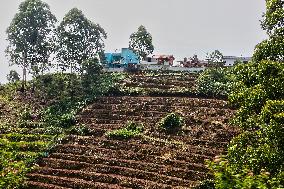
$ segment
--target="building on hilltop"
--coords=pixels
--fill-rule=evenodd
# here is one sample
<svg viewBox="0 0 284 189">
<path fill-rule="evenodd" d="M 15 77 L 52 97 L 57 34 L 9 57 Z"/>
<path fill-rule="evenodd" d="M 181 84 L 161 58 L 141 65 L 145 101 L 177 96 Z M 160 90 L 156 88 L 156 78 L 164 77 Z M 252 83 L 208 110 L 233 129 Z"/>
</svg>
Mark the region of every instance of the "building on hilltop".
<svg viewBox="0 0 284 189">
<path fill-rule="evenodd" d="M 152 56 L 148 56 L 145 60 L 140 62 L 140 65 L 142 69 L 161 69 L 169 67 L 174 65 L 173 64 L 175 59 L 173 55 L 150 55 Z"/>
<path fill-rule="evenodd" d="M 179 62 L 178 60 L 179 66 L 187 68 L 196 68 L 207 67 L 208 65 L 208 61 L 204 60 L 198 60 L 200 59 L 196 56 L 198 55 L 194 55 L 194 56 L 189 58 L 185 57 L 184 60 L 180 61 Z"/>
<path fill-rule="evenodd" d="M 225 67 L 229 67 L 234 65 L 236 61 L 239 61 L 245 63 L 247 63 L 253 58 L 249 57 L 245 57 L 229 56 L 223 56 L 224 64 Z"/>
<path fill-rule="evenodd" d="M 139 64 L 139 58 L 131 49 L 127 48 L 122 48 L 120 53 L 105 53 L 106 64 L 105 66 L 109 68 L 125 68 L 129 67 L 136 66 Z"/>
</svg>

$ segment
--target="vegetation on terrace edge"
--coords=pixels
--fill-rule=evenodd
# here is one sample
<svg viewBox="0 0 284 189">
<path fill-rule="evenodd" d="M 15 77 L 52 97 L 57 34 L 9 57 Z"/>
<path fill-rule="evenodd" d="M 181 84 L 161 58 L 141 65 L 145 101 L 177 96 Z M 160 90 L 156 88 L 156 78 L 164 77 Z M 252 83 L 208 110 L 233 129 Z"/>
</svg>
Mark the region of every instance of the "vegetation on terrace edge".
<svg viewBox="0 0 284 189">
<path fill-rule="evenodd" d="M 143 129 L 143 124 L 134 122 L 127 122 L 125 127 L 120 129 L 114 130 L 106 133 L 107 136 L 111 138 L 118 139 L 128 139 L 133 137 L 138 136 L 142 133 L 144 128 Z"/>
<path fill-rule="evenodd" d="M 55 145 L 61 142 L 65 135 L 72 133 L 84 133 L 88 131 L 82 126 L 74 128 L 76 123 L 75 118 L 76 113 L 87 104 L 91 102 L 98 96 L 108 92 L 109 89 L 116 80 L 115 74 L 101 74 L 101 67 L 96 67 L 96 73 L 90 71 L 93 69 L 89 69 L 82 75 L 56 73 L 39 76 L 35 79 L 27 83 L 27 88 L 25 93 L 17 91 L 21 88 L 21 84 L 17 82 L 1 86 L 0 95 L 1 113 L 0 136 L 1 146 L 0 188 L 17 188 L 21 186 L 25 178 L 25 174 L 30 171 L 32 166 L 35 165 L 38 158 L 47 156 L 50 149 Z M 99 65 L 95 62 L 90 60 L 86 63 Z"/>
</svg>

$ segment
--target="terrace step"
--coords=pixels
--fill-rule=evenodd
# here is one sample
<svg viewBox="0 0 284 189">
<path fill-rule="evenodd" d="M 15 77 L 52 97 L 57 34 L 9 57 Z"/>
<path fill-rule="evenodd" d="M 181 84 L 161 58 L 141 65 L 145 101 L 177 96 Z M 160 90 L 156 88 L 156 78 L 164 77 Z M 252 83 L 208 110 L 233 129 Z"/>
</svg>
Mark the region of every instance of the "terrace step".
<svg viewBox="0 0 284 189">
<path fill-rule="evenodd" d="M 73 164 L 77 164 L 77 166 L 80 166 L 81 162 L 83 167 L 87 164 L 83 164 L 85 163 L 92 164 L 92 165 L 99 164 L 107 165 L 112 166 L 117 166 L 130 168 L 137 169 L 145 171 L 158 173 L 163 175 L 181 178 L 184 179 L 189 179 L 193 180 L 196 175 L 196 171 L 203 177 L 205 176 L 205 172 L 209 171 L 208 170 L 203 164 L 197 164 L 189 163 L 184 167 L 176 167 L 173 165 L 168 166 L 170 165 L 159 164 L 159 162 L 145 162 L 137 160 L 128 160 L 116 158 L 112 158 L 88 156 L 84 156 L 67 154 L 56 154 L 48 157 L 43 163 L 44 167 L 51 159 L 51 163 L 54 159 L 59 159 L 57 160 L 62 161 L 67 160 L 73 162 Z M 168 171 L 170 170 L 171 172 Z"/>
<path fill-rule="evenodd" d="M 83 182 L 84 184 L 83 186 L 78 185 L 73 185 L 73 188 L 128 188 L 139 188 L 137 189 L 147 188 L 160 189 L 158 188 L 166 189 L 175 188 L 172 186 L 168 185 L 151 181 L 147 180 L 134 178 L 130 177 L 127 177 L 115 174 L 103 174 L 99 173 L 82 171 L 78 170 L 53 169 L 51 168 L 42 168 L 37 171 L 41 173 L 36 175 L 37 176 L 41 175 L 40 176 L 45 179 L 49 177 L 54 178 L 54 176 L 48 176 L 51 175 L 57 175 L 57 180 L 61 178 L 61 181 L 64 178 L 64 180 L 69 180 L 73 181 L 73 179 L 76 180 Z M 102 187 L 94 186 L 94 183 L 100 183 L 101 186 L 105 186 L 106 187 Z M 192 185 L 196 184 L 196 182 L 192 182 Z M 63 176 L 68 176 L 68 178 L 65 177 L 60 177 Z M 76 181 L 75 184 L 77 183 Z"/>
<path fill-rule="evenodd" d="M 73 144 L 74 149 L 66 147 L 67 148 L 61 148 L 57 149 L 54 153 L 58 154 L 59 153 L 68 154 L 72 153 L 74 155 L 94 156 L 110 158 L 116 158 L 130 160 L 135 160 L 139 161 L 139 160 L 147 162 L 156 163 L 167 165 L 173 165 L 176 167 L 185 167 L 190 166 L 190 163 L 203 164 L 205 159 L 212 159 L 212 157 L 210 156 L 203 155 L 191 153 L 187 154 L 187 156 L 176 157 L 172 158 L 165 152 L 166 153 L 159 155 L 161 156 L 153 155 L 148 155 L 144 153 L 122 150 L 115 150 L 104 148 L 87 148 L 89 147 L 84 148 L 76 146 L 75 148 Z"/>
<path fill-rule="evenodd" d="M 115 166 L 100 164 L 93 164 L 75 161 L 64 160 L 58 159 L 44 158 L 43 170 L 45 166 L 54 169 L 62 169 L 75 170 L 79 170 L 83 172 L 88 172 L 106 174 L 111 174 L 122 175 L 122 176 L 134 178 L 148 180 L 169 185 L 180 186 L 185 186 L 189 185 L 192 181 L 186 179 L 189 179 L 195 181 L 199 180 L 206 177 L 204 173 L 199 173 L 198 171 L 189 173 L 187 178 L 181 178 L 170 176 L 165 175 L 155 172 L 151 172 L 138 169 L 125 167 Z M 194 176 L 192 175 L 195 174 Z"/>
<path fill-rule="evenodd" d="M 103 97 L 99 98 L 96 102 L 87 107 L 89 109 L 96 109 L 94 108 L 101 109 L 103 109 L 98 107 L 102 107 L 104 108 L 106 106 L 110 107 L 114 106 L 113 107 L 121 105 L 125 105 L 125 102 L 127 102 L 127 105 L 137 105 L 141 104 L 150 105 L 162 105 L 179 106 L 196 107 L 200 107 L 221 108 L 230 108 L 227 101 L 222 100 L 212 99 L 198 98 L 176 97 L 137 97 L 123 96 L 121 97 Z"/>
<path fill-rule="evenodd" d="M 60 174 L 63 176 L 55 176 L 53 175 L 59 175 L 60 171 L 55 172 L 56 170 L 53 172 L 50 171 L 54 169 L 46 168 L 45 169 L 42 174 L 38 173 L 27 174 L 31 182 L 32 181 L 41 182 L 56 185 L 63 186 L 69 188 L 80 188 L 99 189 L 127 189 L 127 187 L 122 187 L 116 184 L 107 183 L 101 182 L 95 182 L 91 180 L 77 179 L 79 178 L 71 177 L 73 178 L 67 177 L 63 177 L 66 176 L 70 176 L 70 173 L 69 175 L 65 172 L 64 174 Z M 43 174 L 45 173 L 47 173 L 48 174 Z"/>
<path fill-rule="evenodd" d="M 40 189 L 72 189 L 72 188 L 59 186 L 57 185 L 44 183 L 40 182 L 30 181 L 26 181 L 25 184 L 25 188 Z"/>
<path fill-rule="evenodd" d="M 90 136 L 81 136 L 71 135 L 67 140 L 69 141 L 68 144 L 64 144 L 60 145 L 59 144 L 57 149 L 62 147 L 66 147 L 69 145 L 71 146 L 72 144 L 77 145 L 79 145 L 79 147 L 87 148 L 91 148 L 95 147 L 112 149 L 117 150 L 121 149 L 125 150 L 129 150 L 135 152 L 141 152 L 150 154 L 155 155 L 160 155 L 159 151 L 160 147 L 163 150 L 170 151 L 174 149 L 180 151 L 182 147 L 178 147 L 173 144 L 167 145 L 162 141 L 154 142 L 156 141 L 149 141 L 141 139 L 139 140 L 142 140 L 138 143 L 134 140 L 122 141 L 103 138 L 98 138 Z M 221 153 L 224 151 L 221 147 L 215 148 L 211 147 L 211 146 L 207 148 L 203 146 L 187 145 L 183 147 L 183 152 L 180 152 L 181 155 L 184 152 L 190 152 L 200 154 L 205 154 L 209 156 L 216 153 Z"/>
<path fill-rule="evenodd" d="M 157 151 L 157 149 L 147 150 L 143 149 L 143 146 L 137 149 L 132 150 L 130 146 L 130 149 L 120 148 L 114 148 L 116 147 L 110 148 L 100 147 L 91 145 L 87 146 L 74 144 L 66 144 L 64 145 L 58 145 L 54 150 L 54 152 L 59 153 L 72 153 L 77 155 L 82 154 L 89 155 L 93 154 L 94 155 L 102 150 L 123 151 L 126 153 L 132 154 L 132 155 L 137 153 L 141 156 L 146 155 L 153 157 L 162 157 L 166 155 L 167 157 L 171 150 L 169 149 L 161 149 L 161 151 Z M 180 152 L 177 154 L 174 153 L 171 155 L 172 159 L 183 161 L 187 161 L 192 160 L 192 156 L 188 156 L 192 153 L 193 157 L 205 157 L 209 159 L 220 153 L 216 152 L 207 153 L 202 151 L 202 148 L 200 148 L 200 151 L 196 151 L 200 153 L 196 153 L 193 149 L 189 149 L 188 152 Z M 199 161 L 203 161 L 201 158 Z"/>
</svg>

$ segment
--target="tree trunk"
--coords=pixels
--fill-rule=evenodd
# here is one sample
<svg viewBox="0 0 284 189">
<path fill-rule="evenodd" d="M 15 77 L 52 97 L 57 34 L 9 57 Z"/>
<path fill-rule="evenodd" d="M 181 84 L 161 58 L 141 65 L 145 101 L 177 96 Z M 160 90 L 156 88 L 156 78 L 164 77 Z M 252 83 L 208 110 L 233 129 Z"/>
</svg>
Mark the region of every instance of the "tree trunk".
<svg viewBox="0 0 284 189">
<path fill-rule="evenodd" d="M 22 86 L 21 91 L 24 92 L 25 92 L 26 84 L 26 73 L 27 69 L 26 71 L 27 63 L 27 53 L 25 52 L 23 52 L 23 61 L 24 59 L 23 66 L 23 75 Z"/>
</svg>

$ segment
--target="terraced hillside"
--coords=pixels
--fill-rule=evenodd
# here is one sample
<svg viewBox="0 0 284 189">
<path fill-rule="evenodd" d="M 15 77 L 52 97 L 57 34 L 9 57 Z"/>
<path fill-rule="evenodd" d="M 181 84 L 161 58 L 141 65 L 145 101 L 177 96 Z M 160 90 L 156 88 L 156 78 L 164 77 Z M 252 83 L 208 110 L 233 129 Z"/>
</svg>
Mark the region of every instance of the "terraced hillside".
<svg viewBox="0 0 284 189">
<path fill-rule="evenodd" d="M 215 156 L 224 152 L 228 141 L 238 132 L 233 128 L 227 125 L 228 120 L 234 113 L 223 100 L 194 98 L 189 97 L 117 96 L 99 97 L 95 102 L 84 109 L 77 117 L 78 125 L 85 124 L 89 131 L 82 135 L 71 135 L 64 140 L 62 144 L 55 147 L 50 155 L 39 162 L 39 167 L 29 174 L 28 188 L 134 188 L 191 188 L 196 185 L 202 180 L 209 177 L 207 168 L 204 164 L 204 159 L 211 159 Z M 145 129 L 142 135 L 127 140 L 110 139 L 105 132 L 123 127 L 127 121 L 136 121 L 144 124 Z M 160 131 L 155 124 L 169 112 L 179 112 L 185 118 L 185 125 L 180 132 L 170 134 Z M 167 85 L 174 87 L 180 87 L 176 82 L 174 86 L 168 79 L 168 84 L 163 85 L 157 84 L 159 90 L 168 89 Z M 142 88 L 147 89 L 150 82 L 144 82 Z M 178 78 L 174 81 L 182 80 Z"/>
<path fill-rule="evenodd" d="M 118 94 L 136 95 L 153 96 L 161 95 L 165 96 L 178 95 L 183 96 L 188 95 L 193 96 L 195 87 L 195 81 L 198 74 L 192 73 L 167 74 L 163 74 L 157 74 L 135 75 L 129 75 L 121 81 L 119 82 L 118 89 L 121 93 Z"/>
</svg>

